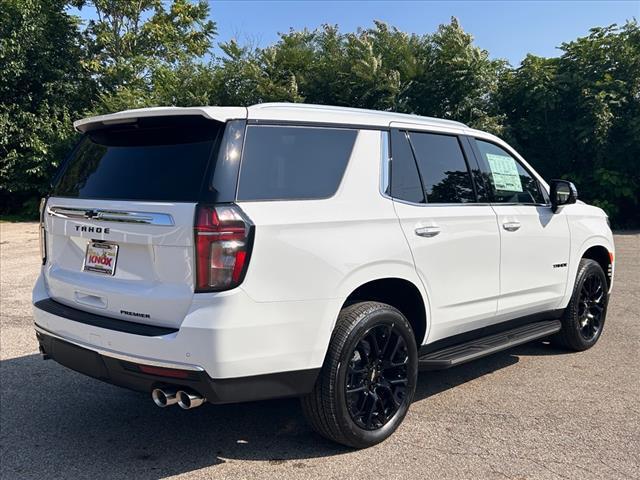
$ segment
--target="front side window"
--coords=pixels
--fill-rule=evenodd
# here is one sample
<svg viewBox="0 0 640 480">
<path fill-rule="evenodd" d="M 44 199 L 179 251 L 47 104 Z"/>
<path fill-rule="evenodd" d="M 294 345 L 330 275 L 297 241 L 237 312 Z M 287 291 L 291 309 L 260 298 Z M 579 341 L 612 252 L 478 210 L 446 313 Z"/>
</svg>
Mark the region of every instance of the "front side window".
<svg viewBox="0 0 640 480">
<path fill-rule="evenodd" d="M 491 197 L 493 202 L 500 203 L 541 204 L 545 202 L 537 181 L 515 158 L 502 148 L 492 143 L 476 139 L 476 144 L 481 157 L 481 166 L 486 183 L 489 187 Z"/>
<path fill-rule="evenodd" d="M 427 203 L 460 203 L 475 202 L 476 198 L 470 173 L 457 136 L 439 134 L 410 132 L 409 138 L 412 145 L 427 199 Z"/>
<path fill-rule="evenodd" d="M 249 126 L 246 131 L 237 196 L 238 201 L 317 199 L 332 197 L 337 190 L 352 152 L 358 130 L 337 128 L 285 126 Z"/>
</svg>

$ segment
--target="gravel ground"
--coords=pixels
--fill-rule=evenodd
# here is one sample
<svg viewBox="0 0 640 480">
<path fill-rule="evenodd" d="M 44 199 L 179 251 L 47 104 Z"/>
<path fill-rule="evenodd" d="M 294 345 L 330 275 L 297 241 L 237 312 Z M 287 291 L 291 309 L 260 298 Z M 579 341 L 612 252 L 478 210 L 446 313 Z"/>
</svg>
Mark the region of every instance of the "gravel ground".
<svg viewBox="0 0 640 480">
<path fill-rule="evenodd" d="M 147 395 L 131 392 L 90 379 L 39 357 L 32 327 L 30 293 L 38 271 L 37 224 L 0 223 L 1 268 L 1 391 L 0 474 L 3 479 L 118 478 L 154 479 L 174 476 L 182 478 L 353 478 L 363 476 L 388 479 L 429 478 L 535 479 L 640 478 L 640 249 L 640 234 L 617 235 L 617 277 L 605 331 L 597 346 L 586 352 L 569 354 L 542 343 L 523 346 L 448 371 L 425 373 L 420 376 L 416 399 L 403 425 L 387 442 L 365 451 L 352 451 L 329 443 L 313 433 L 305 423 L 297 400 L 285 400 L 226 406 L 207 405 L 191 412 L 156 408 Z"/>
</svg>

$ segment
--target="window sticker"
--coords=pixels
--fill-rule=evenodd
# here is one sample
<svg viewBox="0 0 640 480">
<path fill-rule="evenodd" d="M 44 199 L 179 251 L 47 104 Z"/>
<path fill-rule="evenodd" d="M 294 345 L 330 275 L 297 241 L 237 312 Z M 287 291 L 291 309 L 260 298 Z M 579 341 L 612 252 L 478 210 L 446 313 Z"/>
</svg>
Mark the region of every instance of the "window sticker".
<svg viewBox="0 0 640 480">
<path fill-rule="evenodd" d="M 486 153 L 487 160 L 488 160 L 496 190 L 510 191 L 513 192 L 523 192 L 521 181 L 518 171 L 516 161 L 509 156 L 498 155 L 494 154 Z"/>
</svg>

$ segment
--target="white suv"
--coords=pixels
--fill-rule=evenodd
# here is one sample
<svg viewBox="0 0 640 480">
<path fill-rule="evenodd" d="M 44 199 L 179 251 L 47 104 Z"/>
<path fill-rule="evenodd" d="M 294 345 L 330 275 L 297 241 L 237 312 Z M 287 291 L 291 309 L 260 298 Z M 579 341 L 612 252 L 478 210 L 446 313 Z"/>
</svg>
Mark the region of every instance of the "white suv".
<svg viewBox="0 0 640 480">
<path fill-rule="evenodd" d="M 573 351 L 593 347 L 602 332 L 613 279 L 614 247 L 605 212 L 576 200 L 576 190 L 570 182 L 559 180 L 547 184 L 513 149 L 500 139 L 457 122 L 393 113 L 300 104 L 265 104 L 245 107 L 156 108 L 127 111 L 78 121 L 74 127 L 84 135 L 62 167 L 41 210 L 42 270 L 33 293 L 35 325 L 42 355 L 85 374 L 120 386 L 151 393 L 156 405 L 194 408 L 206 401 L 215 404 L 300 395 L 305 414 L 319 434 L 352 447 L 366 447 L 386 439 L 399 425 L 407 412 L 415 390 L 418 369 L 444 369 L 524 342 L 549 337 Z"/>
</svg>

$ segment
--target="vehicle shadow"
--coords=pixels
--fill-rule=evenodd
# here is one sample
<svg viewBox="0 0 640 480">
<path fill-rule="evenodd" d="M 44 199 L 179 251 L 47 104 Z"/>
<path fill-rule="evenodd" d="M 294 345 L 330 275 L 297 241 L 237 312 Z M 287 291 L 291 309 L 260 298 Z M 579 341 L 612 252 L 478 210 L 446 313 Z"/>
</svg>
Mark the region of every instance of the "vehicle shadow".
<svg viewBox="0 0 640 480">
<path fill-rule="evenodd" d="M 160 409 L 153 404 L 148 395 L 124 390 L 70 371 L 51 361 L 43 361 L 38 354 L 0 361 L 1 385 L 1 440 L 0 461 L 2 478 L 94 478 L 98 477 L 156 479 L 218 465 L 228 460 L 267 461 L 275 465 L 290 461 L 296 466 L 304 466 L 305 459 L 343 454 L 350 450 L 334 444 L 313 433 L 303 418 L 297 399 L 290 399 L 219 406 L 207 405 L 187 413 L 176 407 Z M 451 370 L 420 373 L 415 401 L 423 401 L 456 386 L 517 363 L 520 355 L 544 355 L 561 353 L 551 347 L 540 343 L 515 348 Z"/>
</svg>

